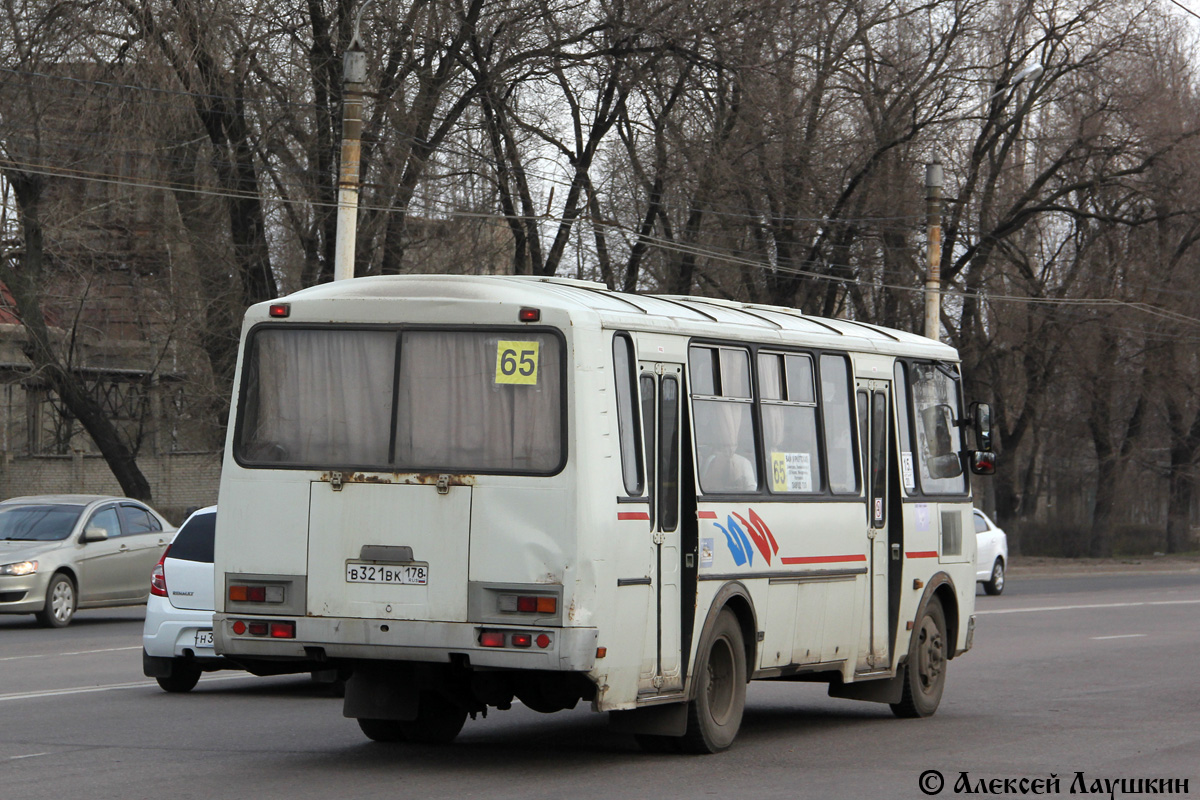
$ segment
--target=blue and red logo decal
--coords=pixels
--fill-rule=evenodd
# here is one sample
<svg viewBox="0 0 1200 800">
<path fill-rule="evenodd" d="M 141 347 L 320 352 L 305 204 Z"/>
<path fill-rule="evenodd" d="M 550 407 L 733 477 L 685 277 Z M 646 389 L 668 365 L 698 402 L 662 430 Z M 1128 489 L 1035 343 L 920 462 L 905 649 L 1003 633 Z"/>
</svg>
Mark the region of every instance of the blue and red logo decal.
<svg viewBox="0 0 1200 800">
<path fill-rule="evenodd" d="M 753 565 L 754 551 L 758 551 L 769 567 L 773 557 L 778 554 L 779 546 L 770 529 L 762 519 L 752 508 L 748 510 L 748 519 L 735 512 L 728 515 L 726 525 L 714 521 L 714 525 L 721 530 L 725 537 L 736 566 Z"/>
</svg>

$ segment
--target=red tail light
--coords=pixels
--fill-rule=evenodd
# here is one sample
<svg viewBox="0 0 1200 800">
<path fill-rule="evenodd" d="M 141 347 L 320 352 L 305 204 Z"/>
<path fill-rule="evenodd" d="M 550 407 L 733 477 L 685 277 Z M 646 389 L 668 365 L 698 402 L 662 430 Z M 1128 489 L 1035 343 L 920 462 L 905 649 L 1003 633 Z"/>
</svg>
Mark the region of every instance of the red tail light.
<svg viewBox="0 0 1200 800">
<path fill-rule="evenodd" d="M 164 551 L 159 561 L 152 572 L 150 590 L 150 594 L 159 597 L 168 597 L 167 587 L 165 579 L 164 562 L 170 548 L 169 546 Z"/>
<path fill-rule="evenodd" d="M 505 634 L 497 631 L 483 631 L 480 636 L 480 644 L 484 647 L 505 647 Z"/>
<path fill-rule="evenodd" d="M 281 638 L 294 639 L 296 635 L 295 630 L 295 622 L 271 622 L 269 629 L 271 638 Z"/>
</svg>

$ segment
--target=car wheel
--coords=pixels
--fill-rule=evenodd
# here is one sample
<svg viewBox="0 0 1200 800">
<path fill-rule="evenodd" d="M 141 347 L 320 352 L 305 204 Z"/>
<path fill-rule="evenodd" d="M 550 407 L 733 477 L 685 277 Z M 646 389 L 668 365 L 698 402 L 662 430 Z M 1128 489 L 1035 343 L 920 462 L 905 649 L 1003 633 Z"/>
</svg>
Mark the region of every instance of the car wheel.
<svg viewBox="0 0 1200 800">
<path fill-rule="evenodd" d="M 744 712 L 746 685 L 746 655 L 741 628 L 734 613 L 727 608 L 721 611 L 709 640 L 698 657 L 695 678 L 699 683 L 695 699 L 689 703 L 687 732 L 680 743 L 680 750 L 691 753 L 715 753 L 727 749 L 736 738 Z"/>
<path fill-rule="evenodd" d="M 998 595 L 1002 593 L 1005 585 L 1005 568 L 1002 560 L 998 557 L 993 566 L 990 579 L 982 584 L 987 595 Z"/>
<path fill-rule="evenodd" d="M 195 665 L 177 660 L 172 663 L 171 673 L 167 676 L 155 677 L 162 690 L 173 693 L 185 693 L 190 691 L 196 686 L 201 675 L 202 670 Z"/>
<path fill-rule="evenodd" d="M 917 626 L 912 633 L 907 661 L 904 668 L 902 701 L 890 705 L 894 715 L 903 718 L 929 717 L 937 710 L 944 689 L 947 663 L 947 642 L 945 616 L 938 598 L 930 598 Z"/>
<path fill-rule="evenodd" d="M 67 626 L 73 618 L 77 604 L 75 587 L 71 579 L 65 574 L 59 573 L 52 576 L 47 590 L 45 604 L 42 610 L 36 614 L 37 621 L 46 627 L 59 628 Z"/>
</svg>

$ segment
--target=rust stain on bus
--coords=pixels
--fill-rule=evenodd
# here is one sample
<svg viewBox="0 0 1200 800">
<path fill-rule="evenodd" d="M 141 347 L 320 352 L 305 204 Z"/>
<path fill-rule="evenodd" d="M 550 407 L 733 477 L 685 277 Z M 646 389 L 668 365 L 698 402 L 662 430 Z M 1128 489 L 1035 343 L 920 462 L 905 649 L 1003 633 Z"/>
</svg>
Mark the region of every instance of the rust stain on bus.
<svg viewBox="0 0 1200 800">
<path fill-rule="evenodd" d="M 420 485 L 436 486 L 442 477 L 447 476 L 449 486 L 473 486 L 476 480 L 474 475 L 468 474 L 433 473 L 393 473 L 389 475 L 373 472 L 341 472 L 341 483 Z M 322 473 L 320 480 L 324 482 L 333 482 L 333 472 Z"/>
</svg>

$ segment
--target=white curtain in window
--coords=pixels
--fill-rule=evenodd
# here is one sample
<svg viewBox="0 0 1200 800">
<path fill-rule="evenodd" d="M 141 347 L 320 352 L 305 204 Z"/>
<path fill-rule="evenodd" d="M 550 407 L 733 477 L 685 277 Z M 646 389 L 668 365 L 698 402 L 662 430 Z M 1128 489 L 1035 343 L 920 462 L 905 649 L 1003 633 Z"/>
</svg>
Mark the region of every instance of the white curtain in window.
<svg viewBox="0 0 1200 800">
<path fill-rule="evenodd" d="M 258 396 L 242 439 L 244 457 L 254 461 L 275 461 L 314 465 L 387 465 L 397 333 L 390 331 L 324 330 L 261 330 L 255 337 L 256 375 L 251 379 Z"/>
<path fill-rule="evenodd" d="M 559 464 L 561 450 L 561 376 L 558 339 L 544 334 L 508 334 L 431 331 L 404 333 L 401 359 L 397 416 L 396 463 L 404 467 L 479 470 L 551 471 Z M 536 369 L 530 383 L 511 383 L 500 380 L 497 353 L 499 341 L 537 343 Z"/>
</svg>

